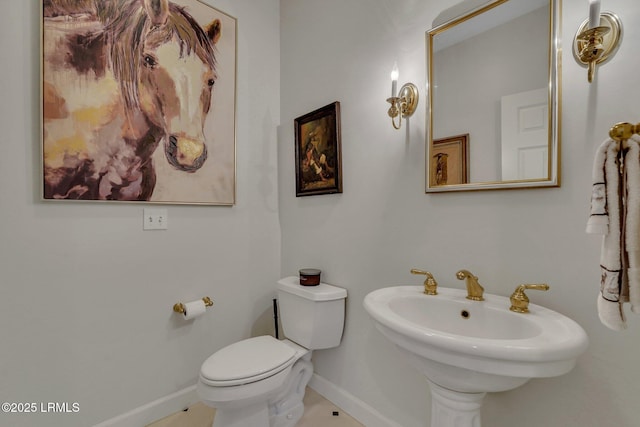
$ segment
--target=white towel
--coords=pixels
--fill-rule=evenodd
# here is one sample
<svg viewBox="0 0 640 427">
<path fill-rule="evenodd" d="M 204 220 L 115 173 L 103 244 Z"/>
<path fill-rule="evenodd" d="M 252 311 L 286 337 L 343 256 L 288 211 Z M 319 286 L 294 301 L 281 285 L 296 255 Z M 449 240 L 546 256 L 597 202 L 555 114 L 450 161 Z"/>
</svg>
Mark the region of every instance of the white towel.
<svg viewBox="0 0 640 427">
<path fill-rule="evenodd" d="M 602 294 L 598 294 L 597 299 L 597 307 L 599 318 L 602 324 L 613 330 L 618 331 L 626 329 L 626 320 L 621 303 L 614 303 L 603 298 Z"/>
<path fill-rule="evenodd" d="M 640 138 L 634 135 L 626 143 L 628 149 L 624 158 L 624 164 L 626 179 L 626 187 L 625 204 L 626 208 L 625 223 L 625 232 L 624 236 L 627 259 L 628 299 L 631 305 L 632 312 L 640 315 L 640 144 Z"/>
<path fill-rule="evenodd" d="M 616 142 L 612 140 L 608 140 L 601 144 L 596 153 L 592 174 L 592 190 L 590 215 L 588 220 L 586 232 L 590 234 L 598 234 L 607 235 L 609 222 L 606 207 L 606 192 L 605 169 L 605 162 L 607 155 L 607 148 Z"/>
<path fill-rule="evenodd" d="M 624 286 L 622 266 L 623 262 L 621 218 L 622 196 L 619 164 L 618 162 L 619 144 L 609 138 L 599 147 L 594 161 L 593 174 L 593 184 L 590 217 L 587 226 L 587 233 L 603 235 L 600 260 L 601 272 L 601 288 L 597 303 L 598 312 L 601 322 L 608 327 L 615 330 L 626 329 L 626 324 L 622 305 L 621 294 Z"/>
</svg>

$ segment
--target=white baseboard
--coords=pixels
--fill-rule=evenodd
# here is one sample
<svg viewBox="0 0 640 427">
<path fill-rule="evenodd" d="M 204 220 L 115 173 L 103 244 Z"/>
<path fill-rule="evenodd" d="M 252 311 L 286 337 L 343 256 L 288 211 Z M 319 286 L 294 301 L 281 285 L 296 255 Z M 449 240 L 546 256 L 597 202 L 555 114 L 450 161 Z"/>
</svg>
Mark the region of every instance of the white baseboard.
<svg viewBox="0 0 640 427">
<path fill-rule="evenodd" d="M 174 413 L 183 410 L 199 400 L 196 391 L 196 385 L 193 385 L 172 394 L 168 395 L 125 413 L 95 425 L 94 427 L 139 427 L 144 426 Z"/>
<path fill-rule="evenodd" d="M 139 427 L 144 426 L 167 416 L 180 411 L 199 401 L 196 391 L 196 384 L 174 393 L 158 399 L 128 412 L 95 425 L 93 427 Z M 318 375 L 314 373 L 308 385 L 325 398 L 339 407 L 366 427 L 402 427 L 401 425 L 385 417 L 376 410 L 350 393 Z"/>
<path fill-rule="evenodd" d="M 346 412 L 359 422 L 367 427 L 402 427 L 401 425 L 385 417 L 375 409 L 345 390 L 339 387 L 322 377 L 314 373 L 309 383 L 309 387 Z"/>
</svg>

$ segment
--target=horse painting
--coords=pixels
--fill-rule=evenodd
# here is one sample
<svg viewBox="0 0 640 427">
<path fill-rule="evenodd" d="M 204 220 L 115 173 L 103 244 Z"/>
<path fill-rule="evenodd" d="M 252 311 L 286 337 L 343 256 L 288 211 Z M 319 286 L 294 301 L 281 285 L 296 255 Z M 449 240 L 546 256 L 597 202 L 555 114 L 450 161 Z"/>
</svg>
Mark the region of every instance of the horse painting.
<svg viewBox="0 0 640 427">
<path fill-rule="evenodd" d="M 211 156 L 207 147 L 211 135 L 205 135 L 205 125 L 211 109 L 217 80 L 217 45 L 222 35 L 221 19 L 212 19 L 208 24 L 200 25 L 185 7 L 166 0 L 43 0 L 43 78 L 42 87 L 43 109 L 43 186 L 45 199 L 63 199 L 151 201 L 157 180 L 155 151 L 161 149 L 170 168 L 184 175 L 196 175 Z"/>
</svg>

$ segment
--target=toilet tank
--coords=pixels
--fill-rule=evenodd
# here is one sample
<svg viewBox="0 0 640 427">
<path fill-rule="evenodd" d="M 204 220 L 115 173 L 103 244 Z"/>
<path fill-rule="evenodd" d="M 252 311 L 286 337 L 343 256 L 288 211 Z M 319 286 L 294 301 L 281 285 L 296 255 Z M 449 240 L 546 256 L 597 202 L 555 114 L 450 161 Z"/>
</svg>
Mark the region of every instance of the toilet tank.
<svg viewBox="0 0 640 427">
<path fill-rule="evenodd" d="M 284 334 L 286 338 L 310 350 L 323 349 L 335 347 L 340 344 L 344 328 L 345 302 L 347 294 L 345 289 L 323 283 L 316 286 L 303 286 L 299 284 L 299 277 L 292 276 L 279 280 L 277 287 L 281 322 Z"/>
</svg>

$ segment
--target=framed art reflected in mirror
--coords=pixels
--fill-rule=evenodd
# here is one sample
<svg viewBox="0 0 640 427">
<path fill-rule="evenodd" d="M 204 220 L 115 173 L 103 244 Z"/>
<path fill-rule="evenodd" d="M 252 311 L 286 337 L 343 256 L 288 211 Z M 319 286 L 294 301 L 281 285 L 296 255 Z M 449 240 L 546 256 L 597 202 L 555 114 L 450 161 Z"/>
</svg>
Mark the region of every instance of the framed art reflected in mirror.
<svg viewBox="0 0 640 427">
<path fill-rule="evenodd" d="M 431 150 L 430 167 L 430 186 L 464 184 L 469 182 L 469 164 L 468 160 L 469 156 L 469 134 L 464 134 L 445 138 L 438 139 L 433 141 L 433 149 Z"/>
</svg>

